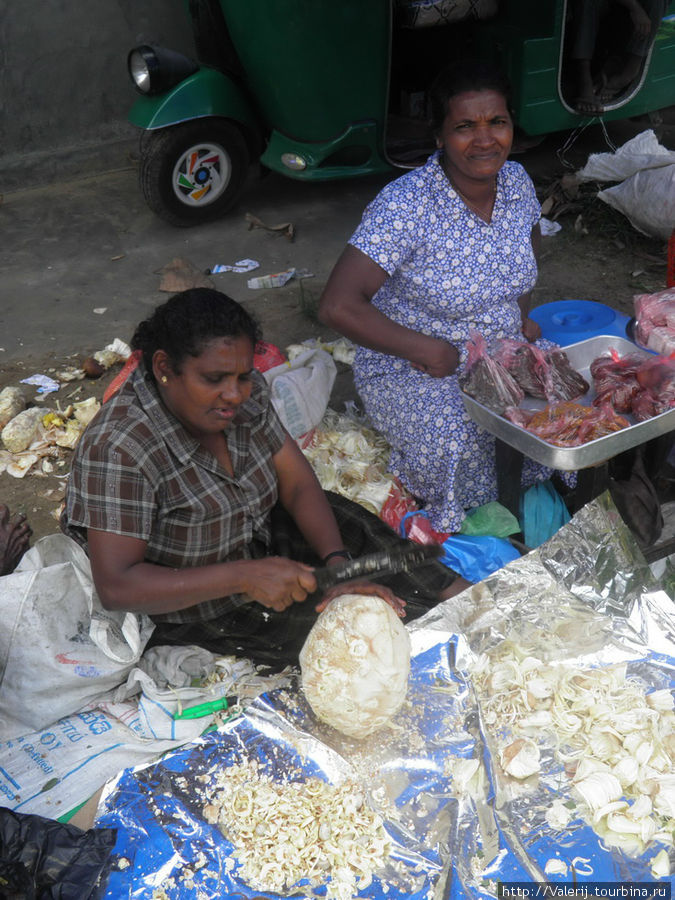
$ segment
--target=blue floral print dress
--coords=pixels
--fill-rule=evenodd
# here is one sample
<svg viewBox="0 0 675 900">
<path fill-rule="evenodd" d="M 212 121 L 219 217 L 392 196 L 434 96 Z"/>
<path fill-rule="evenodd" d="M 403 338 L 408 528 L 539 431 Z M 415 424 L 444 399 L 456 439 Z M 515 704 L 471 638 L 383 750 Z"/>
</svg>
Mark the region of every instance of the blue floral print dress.
<svg viewBox="0 0 675 900">
<path fill-rule="evenodd" d="M 531 244 L 531 232 L 541 213 L 532 182 L 520 164 L 508 160 L 498 174 L 495 204 L 490 224 L 472 213 L 452 187 L 441 166 L 438 151 L 423 166 L 389 183 L 366 208 L 361 223 L 349 241 L 390 275 L 371 301 L 389 319 L 413 330 L 448 341 L 460 350 L 460 370 L 466 359 L 465 344 L 474 328 L 489 341 L 498 338 L 522 338 L 519 298 L 535 286 L 537 267 Z M 456 375 L 436 379 L 411 367 L 409 361 L 359 346 L 354 363 L 355 384 L 373 425 L 385 435 L 392 449 L 390 469 L 414 495 L 421 499 L 436 531 L 457 532 L 467 511 L 497 498 L 493 437 L 475 424 L 465 411 Z M 523 485 L 548 477 L 551 471 L 526 458 L 523 470 Z"/>
</svg>

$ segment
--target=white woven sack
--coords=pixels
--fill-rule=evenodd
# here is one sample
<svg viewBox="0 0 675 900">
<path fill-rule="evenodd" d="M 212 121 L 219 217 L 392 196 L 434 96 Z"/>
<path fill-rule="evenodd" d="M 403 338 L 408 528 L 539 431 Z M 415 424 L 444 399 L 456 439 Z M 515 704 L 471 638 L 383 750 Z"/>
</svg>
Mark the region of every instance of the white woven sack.
<svg viewBox="0 0 675 900">
<path fill-rule="evenodd" d="M 610 206 L 625 215 L 637 230 L 647 235 L 668 240 L 675 227 L 675 164 L 667 166 L 639 171 L 619 184 L 599 192 L 597 196 Z"/>
<path fill-rule="evenodd" d="M 0 738 L 7 739 L 43 729 L 62 718 L 77 712 L 99 696 L 122 683 L 139 659 L 154 627 L 148 616 L 103 610 L 97 597 L 87 556 L 76 542 L 62 534 L 53 534 L 40 539 L 24 556 L 15 572 L 0 578 L 0 603 L 3 614 L 3 626 L 0 630 Z"/>
</svg>

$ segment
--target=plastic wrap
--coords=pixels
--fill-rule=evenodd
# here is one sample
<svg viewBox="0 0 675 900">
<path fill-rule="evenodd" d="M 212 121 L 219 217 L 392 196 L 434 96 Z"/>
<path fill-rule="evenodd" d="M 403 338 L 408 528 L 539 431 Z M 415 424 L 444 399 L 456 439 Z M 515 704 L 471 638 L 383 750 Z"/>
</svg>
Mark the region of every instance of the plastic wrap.
<svg viewBox="0 0 675 900">
<path fill-rule="evenodd" d="M 653 332 L 658 329 L 665 329 L 665 337 L 671 341 L 675 340 L 675 288 L 671 288 L 652 294 L 640 294 L 634 296 L 634 306 L 636 317 L 636 337 L 639 343 L 658 352 L 663 352 L 654 343 Z"/>
<path fill-rule="evenodd" d="M 530 415 L 524 414 L 524 411 L 509 407 L 505 412 L 507 418 L 543 440 L 560 447 L 577 447 L 596 439 L 628 427 L 631 422 L 616 414 L 607 402 L 598 407 L 589 407 L 570 401 L 566 401 L 545 408 Z"/>
<path fill-rule="evenodd" d="M 507 735 L 493 731 L 485 716 L 485 698 L 475 690 L 474 676 L 484 659 L 509 643 L 517 643 L 545 662 L 582 668 L 625 665 L 627 676 L 647 692 L 675 685 L 675 619 L 670 598 L 662 591 L 606 493 L 585 507 L 547 543 L 409 625 L 412 647 L 411 676 L 407 703 L 387 728 L 362 742 L 346 739 L 315 719 L 298 686 L 261 696 L 245 715 L 153 765 L 125 771 L 105 788 L 96 824 L 117 828 L 116 861 L 106 897 L 173 898 L 261 897 L 261 892 L 240 882 L 229 841 L 203 817 L 204 794 L 214 773 L 239 760 L 259 760 L 273 778 L 318 776 L 334 784 L 350 778 L 359 783 L 368 803 L 382 815 L 393 849 L 386 865 L 357 896 L 368 898 L 442 898 L 446 900 L 497 897 L 497 881 L 572 881 L 572 865 L 576 881 L 652 882 L 651 861 L 664 844 L 655 840 L 639 855 L 608 846 L 584 819 L 556 745 L 555 734 L 541 728 L 536 737 L 542 766 L 538 775 L 520 781 L 508 775 L 500 764 L 499 746 Z M 304 884 L 285 891 L 283 896 L 303 898 L 326 896 L 325 887 Z M 571 806 L 569 821 L 561 828 L 548 822 L 554 800 Z M 548 861 L 556 860 L 561 873 L 545 875 Z"/>
<path fill-rule="evenodd" d="M 535 346 L 527 342 L 510 339 L 503 339 L 498 341 L 492 352 L 492 357 L 503 366 L 512 376 L 526 395 L 542 399 L 547 399 L 548 366 L 544 352 Z"/>
<path fill-rule="evenodd" d="M 646 359 L 640 354 L 630 354 L 622 356 L 613 349 L 608 354 L 598 357 L 591 362 L 590 373 L 593 379 L 596 395 L 592 403 L 597 406 L 609 402 L 618 413 L 631 413 L 632 401 L 640 390 L 640 385 L 637 379 L 637 372 Z"/>
<path fill-rule="evenodd" d="M 564 350 L 560 349 L 543 350 L 528 342 L 503 339 L 497 343 L 492 352 L 492 357 L 507 369 L 524 393 L 535 398 L 545 399 L 549 404 L 574 399 L 582 396 L 588 391 L 590 386 L 580 373 L 573 369 Z"/>
<path fill-rule="evenodd" d="M 524 399 L 524 393 L 510 373 L 498 362 L 489 356 L 486 342 L 482 335 L 473 331 L 467 344 L 468 353 L 465 370 L 459 377 L 460 386 L 464 392 L 497 413 L 502 413 L 505 408 L 518 405 Z"/>
<path fill-rule="evenodd" d="M 590 372 L 594 382 L 595 394 L 593 405 L 598 406 L 609 404 L 619 413 L 633 414 L 638 421 L 643 421 L 668 410 L 675 405 L 675 359 L 660 357 L 645 357 L 638 354 L 622 356 L 612 349 L 609 354 L 598 357 L 591 363 Z"/>
<path fill-rule="evenodd" d="M 569 400 L 573 400 L 584 395 L 588 392 L 590 385 L 579 372 L 573 369 L 564 350 L 557 349 L 548 351 L 545 355 L 549 366 L 549 379 L 547 383 L 546 395 L 549 402 Z"/>
</svg>

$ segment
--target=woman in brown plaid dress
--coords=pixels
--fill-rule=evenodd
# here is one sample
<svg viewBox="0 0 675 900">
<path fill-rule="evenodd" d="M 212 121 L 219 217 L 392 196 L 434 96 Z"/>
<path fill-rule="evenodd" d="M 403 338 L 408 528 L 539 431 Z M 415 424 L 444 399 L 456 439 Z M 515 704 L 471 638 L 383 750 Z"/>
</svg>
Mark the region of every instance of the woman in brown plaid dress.
<svg viewBox="0 0 675 900">
<path fill-rule="evenodd" d="M 61 528 L 87 549 L 97 590 L 103 607 L 147 613 L 155 621 L 154 644 L 198 644 L 218 653 L 240 653 L 265 662 L 293 662 L 316 615 L 344 586 L 317 597 L 313 567 L 401 543 L 401 539 L 378 519 L 351 502 L 324 492 L 305 457 L 285 430 L 273 408 L 262 376 L 253 368 L 254 349 L 260 337 L 258 326 L 239 304 L 217 291 L 199 288 L 173 296 L 137 327 L 131 346 L 143 353 L 138 367 L 89 425 L 75 450 Z M 418 615 L 438 601 L 454 580 L 454 573 L 435 562 L 411 578 L 399 577 L 388 585 L 359 584 L 358 591 L 381 595 L 401 615 Z"/>
</svg>

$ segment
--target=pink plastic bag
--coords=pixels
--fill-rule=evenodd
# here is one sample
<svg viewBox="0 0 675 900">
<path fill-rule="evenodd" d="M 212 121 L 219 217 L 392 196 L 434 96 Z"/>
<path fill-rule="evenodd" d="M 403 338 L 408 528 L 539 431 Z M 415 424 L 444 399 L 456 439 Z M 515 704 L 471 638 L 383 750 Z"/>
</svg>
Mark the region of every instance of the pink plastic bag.
<svg viewBox="0 0 675 900">
<path fill-rule="evenodd" d="M 465 372 L 459 376 L 459 384 L 463 391 L 498 414 L 502 414 L 507 407 L 518 406 L 524 398 L 524 393 L 504 366 L 489 356 L 485 339 L 480 333 L 473 331 L 467 344 L 468 353 Z"/>
<path fill-rule="evenodd" d="M 671 287 L 663 291 L 651 294 L 634 295 L 634 306 L 636 318 L 636 337 L 639 343 L 646 347 L 651 347 L 650 339 L 655 328 L 669 328 L 669 318 L 675 314 L 675 288 Z"/>
<path fill-rule="evenodd" d="M 640 354 L 629 354 L 623 357 L 614 349 L 610 349 L 609 354 L 605 354 L 592 361 L 590 368 L 590 373 L 593 379 L 596 393 L 593 403 L 595 407 L 609 402 L 618 413 L 631 413 L 632 402 L 640 390 L 640 385 L 637 379 L 637 373 L 640 367 L 644 362 L 644 356 Z"/>
<path fill-rule="evenodd" d="M 630 426 L 629 421 L 615 412 L 610 405 L 606 403 L 599 407 L 587 407 L 572 401 L 566 401 L 546 408 L 533 414 L 525 426 L 526 430 L 553 445 L 565 447 L 576 447 L 595 439 Z"/>
<path fill-rule="evenodd" d="M 528 342 L 511 339 L 503 339 L 498 341 L 492 351 L 492 358 L 501 364 L 512 376 L 524 393 L 535 398 L 546 399 L 548 403 L 555 403 L 567 400 L 572 400 L 584 395 L 589 389 L 589 385 L 581 375 L 571 367 L 567 355 L 563 349 L 555 348 L 545 351 Z"/>
<path fill-rule="evenodd" d="M 670 357 L 655 356 L 645 361 L 638 369 L 636 375 L 638 383 L 642 389 L 650 391 L 657 403 L 662 405 L 665 409 L 675 405 L 675 354 Z"/>
<path fill-rule="evenodd" d="M 547 399 L 547 384 L 550 383 L 549 367 L 544 354 L 539 348 L 527 342 L 507 338 L 499 340 L 494 347 L 492 353 L 492 358 L 502 365 L 512 376 L 524 393 L 536 398 Z"/>
</svg>

